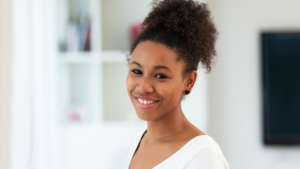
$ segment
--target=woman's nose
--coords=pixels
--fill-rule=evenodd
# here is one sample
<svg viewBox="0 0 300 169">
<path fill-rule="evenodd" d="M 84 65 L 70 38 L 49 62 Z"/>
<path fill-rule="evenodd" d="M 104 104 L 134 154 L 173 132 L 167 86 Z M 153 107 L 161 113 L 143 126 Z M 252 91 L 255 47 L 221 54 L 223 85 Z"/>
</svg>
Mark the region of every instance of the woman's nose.
<svg viewBox="0 0 300 169">
<path fill-rule="evenodd" d="M 138 86 L 139 91 L 142 93 L 149 93 L 153 92 L 153 87 L 151 83 L 151 80 L 148 78 L 143 78 Z"/>
</svg>

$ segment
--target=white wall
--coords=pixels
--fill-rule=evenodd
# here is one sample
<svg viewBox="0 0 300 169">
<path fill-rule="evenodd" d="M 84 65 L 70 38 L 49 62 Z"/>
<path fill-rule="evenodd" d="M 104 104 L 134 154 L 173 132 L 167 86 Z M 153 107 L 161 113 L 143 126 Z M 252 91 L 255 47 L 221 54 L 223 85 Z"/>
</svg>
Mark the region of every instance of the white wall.
<svg viewBox="0 0 300 169">
<path fill-rule="evenodd" d="M 293 29 L 300 30 L 300 0 L 228 0 L 224 1 L 216 0 L 208 0 L 209 5 L 220 33 L 218 44 L 218 58 L 214 68 L 209 78 L 209 108 L 210 116 L 208 132 L 220 145 L 232 169 L 283 169 L 287 168 L 292 169 L 300 169 L 300 146 L 266 146 L 263 144 L 262 129 L 262 116 L 260 84 L 260 74 L 259 33 L 263 30 L 280 30 Z"/>
<path fill-rule="evenodd" d="M 11 67 L 12 47 L 11 24 L 11 2 L 8 0 L 1 0 L 0 3 L 0 169 L 10 169 L 10 133 L 11 129 L 10 124 L 10 115 L 11 109 L 10 110 L 11 87 L 11 70 L 10 72 Z"/>
</svg>

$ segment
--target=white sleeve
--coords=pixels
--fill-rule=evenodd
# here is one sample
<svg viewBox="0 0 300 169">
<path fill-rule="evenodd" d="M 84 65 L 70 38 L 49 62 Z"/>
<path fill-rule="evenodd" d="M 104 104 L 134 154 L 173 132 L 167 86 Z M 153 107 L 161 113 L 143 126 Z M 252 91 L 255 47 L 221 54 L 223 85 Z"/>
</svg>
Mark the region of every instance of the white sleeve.
<svg viewBox="0 0 300 169">
<path fill-rule="evenodd" d="M 186 169 L 229 169 L 229 167 L 225 159 L 222 154 L 219 153 L 211 147 L 207 147 L 198 152 L 192 159 L 190 163 L 188 165 Z"/>
</svg>

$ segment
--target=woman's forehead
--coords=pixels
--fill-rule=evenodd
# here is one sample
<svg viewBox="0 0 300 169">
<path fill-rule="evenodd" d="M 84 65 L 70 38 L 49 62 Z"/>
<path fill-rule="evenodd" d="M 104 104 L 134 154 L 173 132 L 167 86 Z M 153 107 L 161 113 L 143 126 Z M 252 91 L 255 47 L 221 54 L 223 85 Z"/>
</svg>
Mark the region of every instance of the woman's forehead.
<svg viewBox="0 0 300 169">
<path fill-rule="evenodd" d="M 132 53 L 131 62 L 135 61 L 136 62 L 140 63 L 142 65 L 148 66 L 150 67 L 160 65 L 167 66 L 171 68 L 175 68 L 181 65 L 183 65 L 184 64 L 180 62 L 182 61 L 177 61 L 177 56 L 176 52 L 168 48 L 161 44 L 149 41 L 144 41 L 146 42 L 141 42 Z"/>
</svg>

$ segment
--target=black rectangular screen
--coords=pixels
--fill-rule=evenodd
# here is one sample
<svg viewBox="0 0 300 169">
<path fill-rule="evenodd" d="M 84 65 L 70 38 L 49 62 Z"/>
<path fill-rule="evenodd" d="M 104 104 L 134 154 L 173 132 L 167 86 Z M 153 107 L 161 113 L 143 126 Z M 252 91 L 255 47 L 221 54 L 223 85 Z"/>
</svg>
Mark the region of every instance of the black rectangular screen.
<svg viewBox="0 0 300 169">
<path fill-rule="evenodd" d="M 262 33 L 261 37 L 262 43 L 262 63 L 263 99 L 264 123 L 264 142 L 267 144 L 300 144 L 300 32 L 296 33 Z"/>
</svg>

